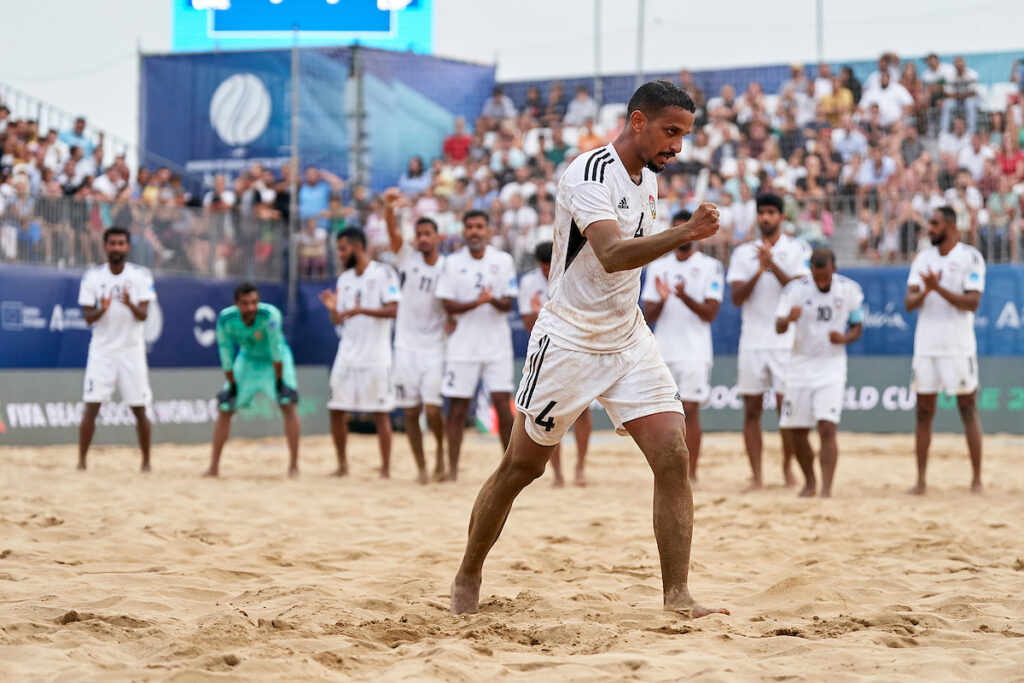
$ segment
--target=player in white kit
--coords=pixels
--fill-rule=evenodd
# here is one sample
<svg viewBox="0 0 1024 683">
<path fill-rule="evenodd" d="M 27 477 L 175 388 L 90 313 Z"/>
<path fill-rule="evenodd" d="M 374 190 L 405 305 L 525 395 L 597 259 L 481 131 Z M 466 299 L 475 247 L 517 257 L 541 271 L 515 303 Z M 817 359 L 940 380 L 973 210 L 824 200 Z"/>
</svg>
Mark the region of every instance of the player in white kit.
<svg viewBox="0 0 1024 683">
<path fill-rule="evenodd" d="M 471 401 L 481 380 L 490 395 L 498 417 L 500 435 L 503 447 L 507 447 L 512 427 L 512 416 L 510 402 L 513 385 L 513 349 L 508 315 L 519 289 L 513 259 L 509 254 L 489 246 L 491 235 L 488 215 L 481 211 L 468 211 L 463 218 L 465 246 L 446 258 L 435 294 L 441 301 L 446 313 L 454 319 L 455 328 L 447 339 L 441 394 L 450 399 L 447 429 L 449 446 L 448 481 L 455 481 L 458 473 L 458 462 L 465 425 Z"/>
<path fill-rule="evenodd" d="M 783 287 L 793 279 L 809 274 L 807 263 L 810 251 L 806 243 L 787 236 L 781 231 L 783 200 L 776 194 L 761 194 L 756 198 L 757 219 L 762 239 L 738 245 L 732 255 L 726 278 L 731 287 L 732 304 L 741 307 L 741 330 L 737 361 L 737 390 L 744 398 L 743 435 L 752 473 L 752 482 L 745 491 L 759 490 L 763 486 L 761 421 L 765 391 L 772 389 L 776 392 L 776 407 L 781 410 L 784 388 L 784 374 L 792 346 L 792 333 L 777 334 L 775 330 L 775 312 Z M 782 431 L 783 471 L 786 486 L 796 485 L 791 465 L 794 451 L 788 432 Z"/>
<path fill-rule="evenodd" d="M 909 493 L 923 495 L 926 491 L 926 469 L 937 396 L 940 391 L 957 396 L 957 406 L 963 424 L 972 466 L 971 492 L 982 493 L 981 467 L 982 463 L 982 428 L 975 401 L 979 382 L 974 317 L 985 287 L 985 264 L 979 250 L 961 242 L 954 210 L 949 206 L 938 208 L 931 216 L 926 231 L 932 246 L 916 256 L 911 266 L 905 303 L 907 311 L 920 309 L 915 334 L 912 367 L 912 388 L 917 394 L 916 442 L 917 482 Z"/>
<path fill-rule="evenodd" d="M 858 340 L 862 334 L 863 304 L 864 295 L 858 283 L 835 272 L 835 255 L 829 248 L 818 248 L 811 254 L 811 275 L 790 282 L 783 291 L 776 312 L 776 331 L 784 334 L 792 324 L 794 345 L 786 374 L 786 392 L 780 415 L 780 429 L 789 431 L 796 451 L 796 457 L 805 478 L 805 486 L 799 495 L 806 498 L 815 495 L 814 455 L 808 434 L 816 425 L 821 442 L 820 457 L 822 476 L 821 498 L 829 498 L 838 456 L 836 430 L 842 411 L 847 375 L 846 345 Z"/>
<path fill-rule="evenodd" d="M 150 301 L 157 299 L 150 270 L 126 261 L 130 248 L 130 234 L 126 229 L 114 226 L 106 229 L 103 234 L 103 243 L 108 263 L 87 270 L 81 282 L 78 303 L 82 307 L 84 319 L 92 328 L 84 382 L 83 401 L 85 405 L 79 432 L 79 451 L 78 470 L 86 469 L 87 452 L 94 434 L 96 418 L 103 402 L 112 399 L 115 387 L 119 389 L 122 400 L 129 405 L 135 417 L 138 440 L 142 453 L 141 472 L 150 472 L 150 441 L 151 427 L 145 409 L 153 399 L 148 376 L 144 327 Z"/>
<path fill-rule="evenodd" d="M 518 309 L 526 332 L 532 332 L 538 316 L 544 305 L 549 299 L 549 275 L 551 264 L 552 242 L 542 242 L 535 247 L 534 255 L 539 267 L 524 274 L 519 281 Z M 592 411 L 588 408 L 581 412 L 573 426 L 577 449 L 577 461 L 575 471 L 574 484 L 578 486 L 586 486 L 585 469 L 585 460 L 592 428 Z M 562 445 L 558 444 L 553 452 L 550 461 L 555 477 L 554 487 L 564 486 L 560 455 Z"/>
<path fill-rule="evenodd" d="M 347 429 L 347 413 L 371 413 L 376 427 L 381 455 L 380 477 L 388 479 L 390 471 L 391 429 L 389 414 L 394 408 L 394 394 L 392 380 L 391 330 L 401 297 L 395 272 L 388 266 L 371 260 L 366 252 L 365 236 L 360 229 L 350 228 L 339 233 L 337 239 L 338 261 L 347 269 L 338 277 L 335 291 L 327 290 L 320 293 L 320 300 L 330 313 L 332 324 L 341 325 L 341 338 L 330 376 L 330 396 L 327 404 L 330 414 L 331 432 L 339 465 L 335 475 L 344 476 L 348 473 L 346 451 Z"/>
<path fill-rule="evenodd" d="M 445 260 L 438 250 L 442 239 L 432 218 L 422 217 L 416 220 L 414 246 L 404 242 L 393 204 L 401 197 L 396 187 L 385 191 L 384 215 L 389 235 L 390 246 L 401 281 L 401 298 L 395 324 L 394 353 L 394 374 L 396 405 L 404 410 L 405 428 L 417 466 L 419 483 L 428 483 L 428 474 L 419 419 L 425 405 L 427 424 L 436 441 L 435 480 L 442 480 L 445 475 L 443 445 L 444 419 L 442 411 L 443 402 L 440 391 L 444 357 L 444 326 L 447 316 L 439 300 L 433 295 Z"/>
<path fill-rule="evenodd" d="M 542 475 L 552 451 L 583 410 L 597 397 L 621 432 L 630 434 L 646 456 L 654 474 L 654 529 L 661 561 L 665 608 L 700 616 L 720 610 L 703 608 L 692 599 L 687 586 L 693 511 L 692 496 L 688 482 L 684 419 L 675 384 L 638 306 L 641 267 L 687 242 L 712 236 L 718 231 L 718 210 L 711 204 L 702 204 L 688 223 L 654 234 L 658 172 L 681 150 L 682 137 L 693 127 L 695 104 L 682 89 L 660 80 L 642 85 L 629 101 L 627 124 L 613 143 L 578 156 L 566 169 L 558 184 L 550 295 L 532 331 L 525 370 L 516 398 L 518 410 L 511 443 L 496 471 L 482 487 L 472 511 L 466 552 L 452 586 L 451 611 L 456 614 L 477 612 L 483 563 L 508 516 L 513 500 L 526 485 Z"/>
<path fill-rule="evenodd" d="M 723 296 L 723 268 L 720 261 L 694 249 L 692 241 L 652 263 L 648 269 L 642 296 L 646 321 L 655 325 L 654 332 L 662 356 L 674 377 L 685 413 L 687 449 L 689 453 L 689 477 L 692 485 L 697 482 L 697 466 L 702 437 L 699 413 L 700 406 L 710 398 L 710 376 L 713 363 L 711 324 L 717 316 Z M 672 216 L 672 226 L 684 225 L 691 217 L 690 212 L 683 210 Z"/>
</svg>

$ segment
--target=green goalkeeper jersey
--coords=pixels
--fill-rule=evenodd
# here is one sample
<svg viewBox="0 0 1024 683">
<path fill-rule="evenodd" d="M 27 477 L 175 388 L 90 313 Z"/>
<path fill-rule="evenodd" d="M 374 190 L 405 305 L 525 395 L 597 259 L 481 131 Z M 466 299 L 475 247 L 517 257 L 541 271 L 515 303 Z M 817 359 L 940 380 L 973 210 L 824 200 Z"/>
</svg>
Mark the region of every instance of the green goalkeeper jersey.
<svg viewBox="0 0 1024 683">
<path fill-rule="evenodd" d="M 234 364 L 236 347 L 249 361 L 282 362 L 289 351 L 282 332 L 282 315 L 278 308 L 270 304 L 260 302 L 254 322 L 250 327 L 246 325 L 238 308 L 233 305 L 224 309 L 219 313 L 216 326 L 216 333 L 222 369 L 226 371 L 232 370 Z"/>
</svg>

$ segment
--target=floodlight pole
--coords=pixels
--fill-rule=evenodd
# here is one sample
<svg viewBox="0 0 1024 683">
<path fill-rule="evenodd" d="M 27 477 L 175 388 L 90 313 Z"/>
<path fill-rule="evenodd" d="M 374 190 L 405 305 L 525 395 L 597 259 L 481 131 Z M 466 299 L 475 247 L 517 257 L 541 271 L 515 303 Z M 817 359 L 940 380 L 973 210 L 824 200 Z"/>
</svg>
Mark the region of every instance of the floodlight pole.
<svg viewBox="0 0 1024 683">
<path fill-rule="evenodd" d="M 635 90 L 643 84 L 643 60 L 644 38 L 645 10 L 645 0 L 638 0 L 638 16 L 637 39 Z"/>
<path fill-rule="evenodd" d="M 599 106 L 603 105 L 603 79 L 601 76 L 601 51 L 602 47 L 601 24 L 602 4 L 601 0 L 594 0 L 594 84 L 593 88 L 594 94 L 594 99 Z"/>
<path fill-rule="evenodd" d="M 291 97 L 290 154 L 291 175 L 287 245 L 288 262 L 287 267 L 287 300 L 289 317 L 294 316 L 297 304 L 297 270 L 298 266 L 297 239 L 299 218 L 298 214 L 299 208 L 298 196 L 299 188 L 299 128 L 300 104 L 299 89 L 300 69 L 299 32 L 297 24 L 293 29 L 293 43 L 291 57 Z"/>
<path fill-rule="evenodd" d="M 824 62 L 824 47 L 823 24 L 823 0 L 816 0 L 816 49 L 817 63 L 820 64 Z"/>
</svg>

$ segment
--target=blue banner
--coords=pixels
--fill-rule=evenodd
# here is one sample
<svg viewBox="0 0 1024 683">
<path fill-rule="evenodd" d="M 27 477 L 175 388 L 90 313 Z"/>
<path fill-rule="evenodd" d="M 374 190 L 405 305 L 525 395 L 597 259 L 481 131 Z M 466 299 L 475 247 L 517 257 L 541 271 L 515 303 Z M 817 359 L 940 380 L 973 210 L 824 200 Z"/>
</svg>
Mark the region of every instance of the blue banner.
<svg viewBox="0 0 1024 683">
<path fill-rule="evenodd" d="M 479 114 L 494 82 L 495 68 L 414 54 L 359 48 L 363 76 L 361 91 L 352 75 L 353 48 L 310 48 L 299 50 L 299 153 L 301 166 L 316 165 L 348 179 L 354 157 L 349 153 L 354 133 L 354 110 L 359 91 L 363 96 L 371 186 L 376 191 L 394 184 L 407 166 L 410 155 L 421 155 L 425 161 L 440 154 L 444 138 L 452 132 L 456 116 L 464 116 L 471 123 Z M 291 50 L 143 56 L 140 91 L 141 147 L 154 155 L 141 161 L 148 166 L 158 165 L 158 156 L 173 161 L 210 182 L 217 172 L 235 176 L 255 160 L 275 168 L 284 165 L 290 157 L 292 105 Z"/>
<path fill-rule="evenodd" d="M 84 368 L 90 333 L 76 302 L 82 273 L 37 267 L 0 265 L 0 368 Z M 214 328 L 217 311 L 231 304 L 235 281 L 215 281 L 173 277 L 157 277 L 155 283 L 158 298 L 145 325 L 150 367 L 198 367 L 218 365 Z M 917 313 L 907 313 L 903 307 L 908 268 L 902 267 L 844 269 L 840 272 L 860 283 L 865 293 L 865 331 L 862 339 L 849 347 L 852 355 L 911 356 Z M 974 322 L 980 356 L 1024 355 L 1024 268 L 1017 266 L 989 266 L 985 290 Z M 333 282 L 300 282 L 296 310 L 286 311 L 286 286 L 282 283 L 260 283 L 261 299 L 280 307 L 285 314 L 289 339 L 297 364 L 328 365 L 334 361 L 339 336 L 317 296 Z M 736 354 L 740 328 L 740 311 L 729 302 L 729 291 L 712 328 L 716 356 Z M 515 310 L 510 313 L 516 357 L 524 357 L 528 337 Z"/>
</svg>

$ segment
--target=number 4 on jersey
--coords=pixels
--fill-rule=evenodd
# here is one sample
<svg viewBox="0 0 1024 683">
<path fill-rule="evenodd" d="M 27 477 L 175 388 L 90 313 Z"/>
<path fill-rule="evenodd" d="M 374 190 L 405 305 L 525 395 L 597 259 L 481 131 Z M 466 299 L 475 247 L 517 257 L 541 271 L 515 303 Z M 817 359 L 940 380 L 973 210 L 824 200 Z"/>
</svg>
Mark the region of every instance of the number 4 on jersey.
<svg viewBox="0 0 1024 683">
<path fill-rule="evenodd" d="M 540 414 L 535 419 L 535 424 L 536 424 L 544 428 L 546 432 L 550 432 L 555 426 L 555 422 L 553 417 L 548 417 L 549 413 L 555 406 L 557 402 L 555 401 L 550 401 Z"/>
<path fill-rule="evenodd" d="M 634 234 L 634 238 L 643 237 L 644 235 L 642 224 L 643 224 L 643 214 L 641 214 L 640 220 L 637 228 Z"/>
</svg>

